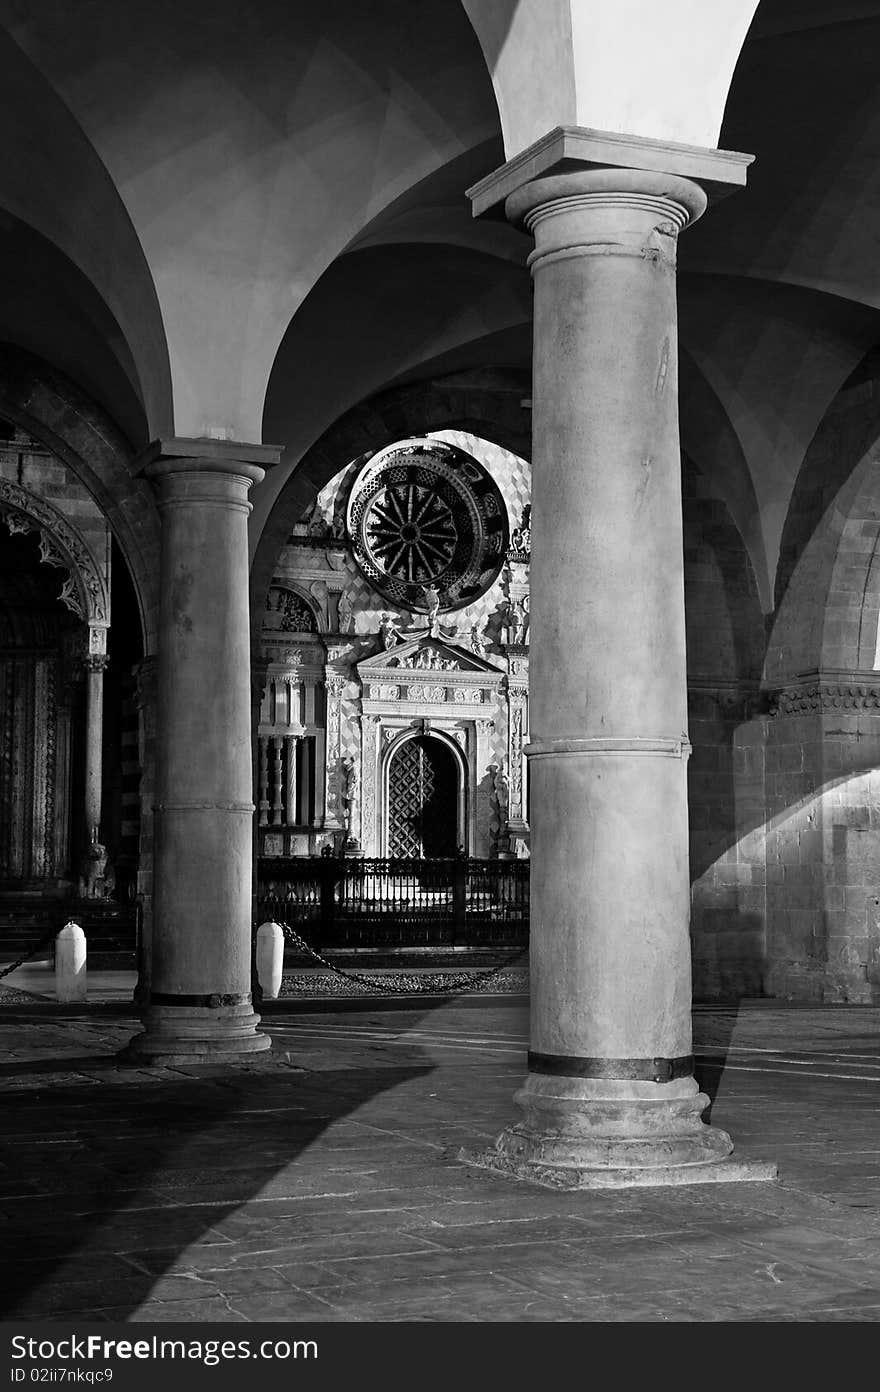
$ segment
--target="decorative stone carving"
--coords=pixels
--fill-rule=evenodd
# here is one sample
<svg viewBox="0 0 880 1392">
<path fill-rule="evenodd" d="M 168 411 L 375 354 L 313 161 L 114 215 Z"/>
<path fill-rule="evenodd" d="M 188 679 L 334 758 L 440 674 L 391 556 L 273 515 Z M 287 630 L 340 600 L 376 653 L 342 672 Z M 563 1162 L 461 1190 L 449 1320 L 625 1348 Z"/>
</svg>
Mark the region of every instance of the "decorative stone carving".
<svg viewBox="0 0 880 1392">
<path fill-rule="evenodd" d="M 476 687 L 470 687 L 466 688 L 456 688 L 453 692 L 453 698 L 456 703 L 463 704 L 471 704 L 475 705 L 482 704 L 483 698 L 482 691 Z"/>
<path fill-rule="evenodd" d="M 399 687 L 395 685 L 380 684 L 369 687 L 369 699 L 391 702 L 396 702 L 399 698 Z"/>
<path fill-rule="evenodd" d="M 492 765 L 490 770 L 493 776 L 493 793 L 498 813 L 499 823 L 502 828 L 506 824 L 510 799 L 508 779 L 501 767 L 497 765 Z"/>
<path fill-rule="evenodd" d="M 818 677 L 804 684 L 785 687 L 769 697 L 770 714 L 790 715 L 830 713 L 848 710 L 875 713 L 880 712 L 880 684 L 854 681 L 850 682 Z"/>
<path fill-rule="evenodd" d="M 469 641 L 470 650 L 477 656 L 481 658 L 486 658 L 486 621 L 484 618 L 481 622 L 476 622 L 472 624 L 470 628 Z"/>
<path fill-rule="evenodd" d="M 446 688 L 439 685 L 415 684 L 407 687 L 407 699 L 411 701 L 444 702 L 446 698 Z"/>
<path fill-rule="evenodd" d="M 395 443 L 375 453 L 354 476 L 347 504 L 347 523 L 355 562 L 368 581 L 394 604 L 427 615 L 429 630 L 433 631 L 440 611 L 461 607 L 485 592 L 497 577 L 507 549 L 506 512 L 500 490 L 480 462 L 461 449 L 444 441 L 415 438 Z"/>
<path fill-rule="evenodd" d="M 388 650 L 397 644 L 402 640 L 400 632 L 388 613 L 384 610 L 380 616 L 379 630 L 383 649 Z"/>
<path fill-rule="evenodd" d="M 266 617 L 263 625 L 265 629 L 277 629 L 283 632 L 317 632 L 317 625 L 314 613 L 311 608 L 302 597 L 289 588 L 279 585 L 272 585 L 268 592 L 266 604 Z"/>
<path fill-rule="evenodd" d="M 508 695 L 509 702 L 508 741 L 509 796 L 509 815 L 511 822 L 520 823 L 524 821 L 523 784 L 522 767 L 526 693 L 520 689 L 512 689 Z"/>
<path fill-rule="evenodd" d="M 342 761 L 342 793 L 343 819 L 349 841 L 356 841 L 359 830 L 360 788 L 360 772 L 355 757 L 349 756 Z"/>
<path fill-rule="evenodd" d="M 343 590 L 339 595 L 337 600 L 338 630 L 339 634 L 350 634 L 352 630 L 354 611 L 351 598 L 347 590 Z"/>
<path fill-rule="evenodd" d="M 508 554 L 510 559 L 529 562 L 531 552 L 531 529 L 530 525 L 531 505 L 526 505 L 523 510 L 519 527 L 514 528 L 511 534 L 510 546 Z"/>
<path fill-rule="evenodd" d="M 13 525 L 16 532 L 38 530 L 41 534 L 41 557 L 44 547 L 56 558 L 47 562 L 53 565 L 63 565 L 70 573 L 59 597 L 75 613 L 86 621 L 106 624 L 109 620 L 109 596 L 104 577 L 88 547 L 78 532 L 55 507 L 6 478 L 0 478 L 0 510 L 8 516 L 12 511 L 17 520 Z"/>
<path fill-rule="evenodd" d="M 338 824 L 342 808 L 342 797 L 340 780 L 341 770 L 340 760 L 341 750 L 341 706 L 342 696 L 347 682 L 343 674 L 331 673 L 325 677 L 326 705 L 326 812 L 329 822 Z"/>
<path fill-rule="evenodd" d="M 362 737 L 362 782 L 363 790 L 361 816 L 361 842 L 367 854 L 371 853 L 375 843 L 376 783 L 377 772 L 376 735 L 379 719 L 376 714 L 363 715 L 361 723 Z"/>
<path fill-rule="evenodd" d="M 39 544 L 39 556 L 41 562 L 55 568 L 67 569 L 67 562 L 54 545 L 51 539 L 45 532 L 41 530 Z"/>
<path fill-rule="evenodd" d="M 78 617 L 82 620 L 86 620 L 86 611 L 82 601 L 79 587 L 72 576 L 68 576 L 63 583 L 62 589 L 58 597 L 60 601 Z"/>
<path fill-rule="evenodd" d="M 434 649 L 426 648 L 413 655 L 403 658 L 389 660 L 389 666 L 397 666 L 406 670 L 433 671 L 461 671 L 460 664 L 453 658 L 445 658 Z"/>
<path fill-rule="evenodd" d="M 93 899 L 107 897 L 112 894 L 115 883 L 113 872 L 108 862 L 107 848 L 97 840 L 98 832 L 96 826 L 92 832 L 90 843 L 83 857 L 78 886 L 79 896 L 84 899 Z"/>
<path fill-rule="evenodd" d="M 429 585 L 422 588 L 421 594 L 426 614 L 428 626 L 428 631 L 431 636 L 436 636 L 436 632 L 440 605 L 440 594 L 434 585 Z"/>
<path fill-rule="evenodd" d="M 530 617 L 528 592 L 507 601 L 507 642 L 515 646 L 526 646 L 529 642 L 529 631 Z"/>
</svg>

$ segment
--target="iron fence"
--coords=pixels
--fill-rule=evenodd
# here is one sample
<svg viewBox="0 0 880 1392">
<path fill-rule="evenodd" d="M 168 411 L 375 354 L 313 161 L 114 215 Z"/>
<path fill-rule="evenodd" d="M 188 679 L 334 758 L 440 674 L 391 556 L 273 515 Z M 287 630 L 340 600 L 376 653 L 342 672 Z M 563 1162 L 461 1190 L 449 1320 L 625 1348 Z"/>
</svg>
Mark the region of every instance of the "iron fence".
<svg viewBox="0 0 880 1392">
<path fill-rule="evenodd" d="M 525 946 L 529 936 L 529 862 L 524 860 L 323 858 L 291 857 L 259 860 L 257 902 L 258 922 L 273 920 L 289 923 L 314 945 L 345 948 L 500 947 Z"/>
</svg>

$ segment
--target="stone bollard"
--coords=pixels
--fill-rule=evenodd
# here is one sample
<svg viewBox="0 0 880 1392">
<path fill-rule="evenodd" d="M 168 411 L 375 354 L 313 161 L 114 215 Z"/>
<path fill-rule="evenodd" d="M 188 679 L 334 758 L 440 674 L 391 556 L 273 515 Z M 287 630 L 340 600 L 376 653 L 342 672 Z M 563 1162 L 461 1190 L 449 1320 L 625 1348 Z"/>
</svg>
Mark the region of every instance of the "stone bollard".
<svg viewBox="0 0 880 1392">
<path fill-rule="evenodd" d="M 284 932 L 282 926 L 275 922 L 265 922 L 258 927 L 256 939 L 256 972 L 264 1000 L 277 999 L 282 984 L 284 949 Z"/>
<path fill-rule="evenodd" d="M 57 1002 L 66 1003 L 83 1002 L 87 1000 L 87 954 L 86 937 L 80 925 L 70 920 L 58 934 L 55 940 L 55 981 Z"/>
</svg>

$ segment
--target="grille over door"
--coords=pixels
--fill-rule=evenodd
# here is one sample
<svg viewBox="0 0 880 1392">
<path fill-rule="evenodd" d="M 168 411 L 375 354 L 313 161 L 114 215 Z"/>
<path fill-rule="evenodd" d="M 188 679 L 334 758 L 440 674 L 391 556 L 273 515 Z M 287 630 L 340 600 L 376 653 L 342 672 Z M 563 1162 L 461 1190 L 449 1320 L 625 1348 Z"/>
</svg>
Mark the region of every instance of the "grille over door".
<svg viewBox="0 0 880 1392">
<path fill-rule="evenodd" d="M 459 839 L 458 816 L 459 773 L 455 757 L 439 740 L 424 735 L 405 742 L 393 757 L 389 771 L 388 798 L 388 853 L 391 857 L 414 858 L 446 857 L 454 855 Z"/>
</svg>

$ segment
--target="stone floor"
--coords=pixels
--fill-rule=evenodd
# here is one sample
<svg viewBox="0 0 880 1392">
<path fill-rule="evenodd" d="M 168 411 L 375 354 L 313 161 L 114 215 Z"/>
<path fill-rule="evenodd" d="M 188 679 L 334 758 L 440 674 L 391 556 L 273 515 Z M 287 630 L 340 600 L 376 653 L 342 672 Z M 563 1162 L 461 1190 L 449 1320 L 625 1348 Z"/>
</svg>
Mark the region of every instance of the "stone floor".
<svg viewBox="0 0 880 1392">
<path fill-rule="evenodd" d="M 450 1000 L 286 1000 L 265 1006 L 273 1051 L 231 1068 L 135 1068 L 119 1064 L 115 1054 L 137 1027 L 121 979 L 93 980 L 88 1005 L 68 1008 L 31 994 L 41 983 L 30 970 L 6 981 L 20 993 L 0 1003 L 0 1057 L 4 1122 L 0 1144 L 0 1318 L 64 1321 L 877 1321 L 880 1315 L 880 1008 L 798 1007 L 759 1001 L 694 1010 L 701 1083 L 712 1098 L 712 1121 L 733 1133 L 739 1156 L 778 1161 L 779 1182 L 572 1193 L 506 1180 L 460 1163 L 459 1149 L 493 1137 L 512 1116 L 511 1095 L 524 1071 L 528 1005 L 511 995 Z"/>
</svg>

